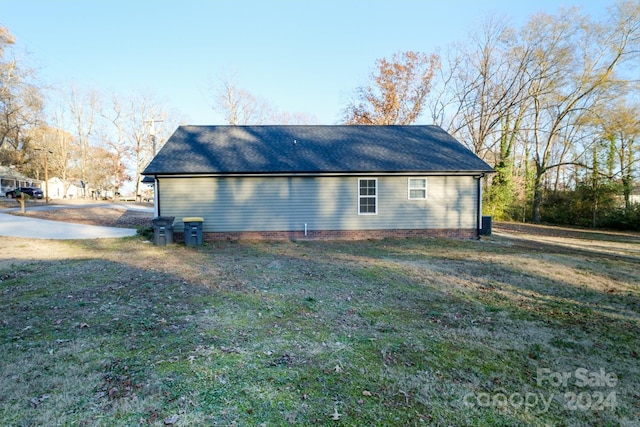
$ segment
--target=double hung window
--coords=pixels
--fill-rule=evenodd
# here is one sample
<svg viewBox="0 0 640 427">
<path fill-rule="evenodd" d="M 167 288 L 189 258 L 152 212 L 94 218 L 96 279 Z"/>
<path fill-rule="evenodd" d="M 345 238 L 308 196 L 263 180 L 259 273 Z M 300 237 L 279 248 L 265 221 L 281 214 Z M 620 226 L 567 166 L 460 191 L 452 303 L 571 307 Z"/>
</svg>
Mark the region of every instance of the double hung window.
<svg viewBox="0 0 640 427">
<path fill-rule="evenodd" d="M 377 215 L 377 179 L 358 179 L 358 215 Z"/>
<path fill-rule="evenodd" d="M 423 200 L 427 198 L 427 178 L 408 178 L 408 200 Z"/>
</svg>

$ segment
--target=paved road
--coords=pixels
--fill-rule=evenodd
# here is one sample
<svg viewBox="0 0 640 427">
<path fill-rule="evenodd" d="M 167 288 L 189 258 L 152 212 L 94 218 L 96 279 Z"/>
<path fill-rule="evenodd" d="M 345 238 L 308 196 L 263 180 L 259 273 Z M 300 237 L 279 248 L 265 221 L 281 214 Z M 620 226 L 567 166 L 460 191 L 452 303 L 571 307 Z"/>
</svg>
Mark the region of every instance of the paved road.
<svg viewBox="0 0 640 427">
<path fill-rule="evenodd" d="M 43 239 L 85 239 L 118 238 L 136 235 L 136 229 L 97 226 L 51 221 L 8 214 L 2 212 L 19 210 L 19 208 L 11 208 L 0 211 L 0 236 L 21 237 Z M 89 203 L 87 204 L 76 204 L 29 206 L 28 210 L 43 210 L 65 208 L 100 207 L 115 207 L 136 210 L 153 211 L 152 208 L 130 205 L 102 203 Z"/>
</svg>

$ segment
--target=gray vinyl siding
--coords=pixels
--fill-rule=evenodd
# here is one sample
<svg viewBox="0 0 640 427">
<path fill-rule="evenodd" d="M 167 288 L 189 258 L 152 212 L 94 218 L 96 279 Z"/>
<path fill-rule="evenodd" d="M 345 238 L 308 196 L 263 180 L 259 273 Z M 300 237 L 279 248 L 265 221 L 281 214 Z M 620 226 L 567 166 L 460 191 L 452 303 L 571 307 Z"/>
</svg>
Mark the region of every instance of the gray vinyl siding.
<svg viewBox="0 0 640 427">
<path fill-rule="evenodd" d="M 303 231 L 306 223 L 309 230 L 426 229 L 469 229 L 476 228 L 477 200 L 477 181 L 471 176 L 427 176 L 427 200 L 408 200 L 408 176 L 376 176 L 378 185 L 378 215 L 358 215 L 358 178 L 370 178 L 353 176 L 349 177 L 233 177 L 159 178 L 159 203 L 161 216 L 175 216 L 175 231 L 183 231 L 182 217 L 191 216 L 204 217 L 203 232 L 245 231 Z"/>
</svg>

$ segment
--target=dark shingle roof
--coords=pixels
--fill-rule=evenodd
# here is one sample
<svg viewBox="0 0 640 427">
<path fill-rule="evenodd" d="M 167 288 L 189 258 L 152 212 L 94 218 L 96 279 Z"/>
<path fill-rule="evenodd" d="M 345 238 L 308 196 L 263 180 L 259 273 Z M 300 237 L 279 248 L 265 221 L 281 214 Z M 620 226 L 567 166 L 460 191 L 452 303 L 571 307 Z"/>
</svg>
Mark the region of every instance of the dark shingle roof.
<svg viewBox="0 0 640 427">
<path fill-rule="evenodd" d="M 348 126 L 336 125 L 332 126 L 181 126 L 175 132 L 145 170 L 143 175 L 198 174 L 283 174 L 411 172 L 492 172 L 492 168 L 438 126 Z"/>
</svg>

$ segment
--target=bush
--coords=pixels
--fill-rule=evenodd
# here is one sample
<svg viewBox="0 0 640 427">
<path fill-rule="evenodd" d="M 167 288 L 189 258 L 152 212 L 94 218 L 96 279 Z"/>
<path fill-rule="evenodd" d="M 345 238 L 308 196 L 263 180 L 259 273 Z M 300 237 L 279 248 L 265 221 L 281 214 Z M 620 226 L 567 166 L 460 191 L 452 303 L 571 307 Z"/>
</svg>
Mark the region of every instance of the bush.
<svg viewBox="0 0 640 427">
<path fill-rule="evenodd" d="M 152 226 L 142 226 L 137 228 L 137 235 L 146 240 L 153 241 L 154 235 L 154 231 Z"/>
<path fill-rule="evenodd" d="M 640 231 L 640 204 L 634 204 L 628 209 L 621 208 L 609 211 L 606 214 L 600 221 L 600 226 L 604 228 L 619 230 L 623 230 Z"/>
<path fill-rule="evenodd" d="M 584 201 L 577 197 L 574 191 L 569 192 L 560 191 L 556 192 L 548 192 L 544 197 L 540 208 L 542 221 L 546 223 L 565 225 L 590 226 L 592 222 L 592 215 L 589 208 L 585 209 Z"/>
<path fill-rule="evenodd" d="M 634 205 L 629 209 L 620 206 L 621 201 L 615 195 L 613 189 L 601 188 L 597 194 L 591 188 L 584 186 L 579 186 L 576 190 L 552 192 L 546 193 L 541 206 L 541 214 L 543 222 L 553 224 L 603 228 L 619 230 L 631 230 L 640 231 L 640 205 Z"/>
</svg>

